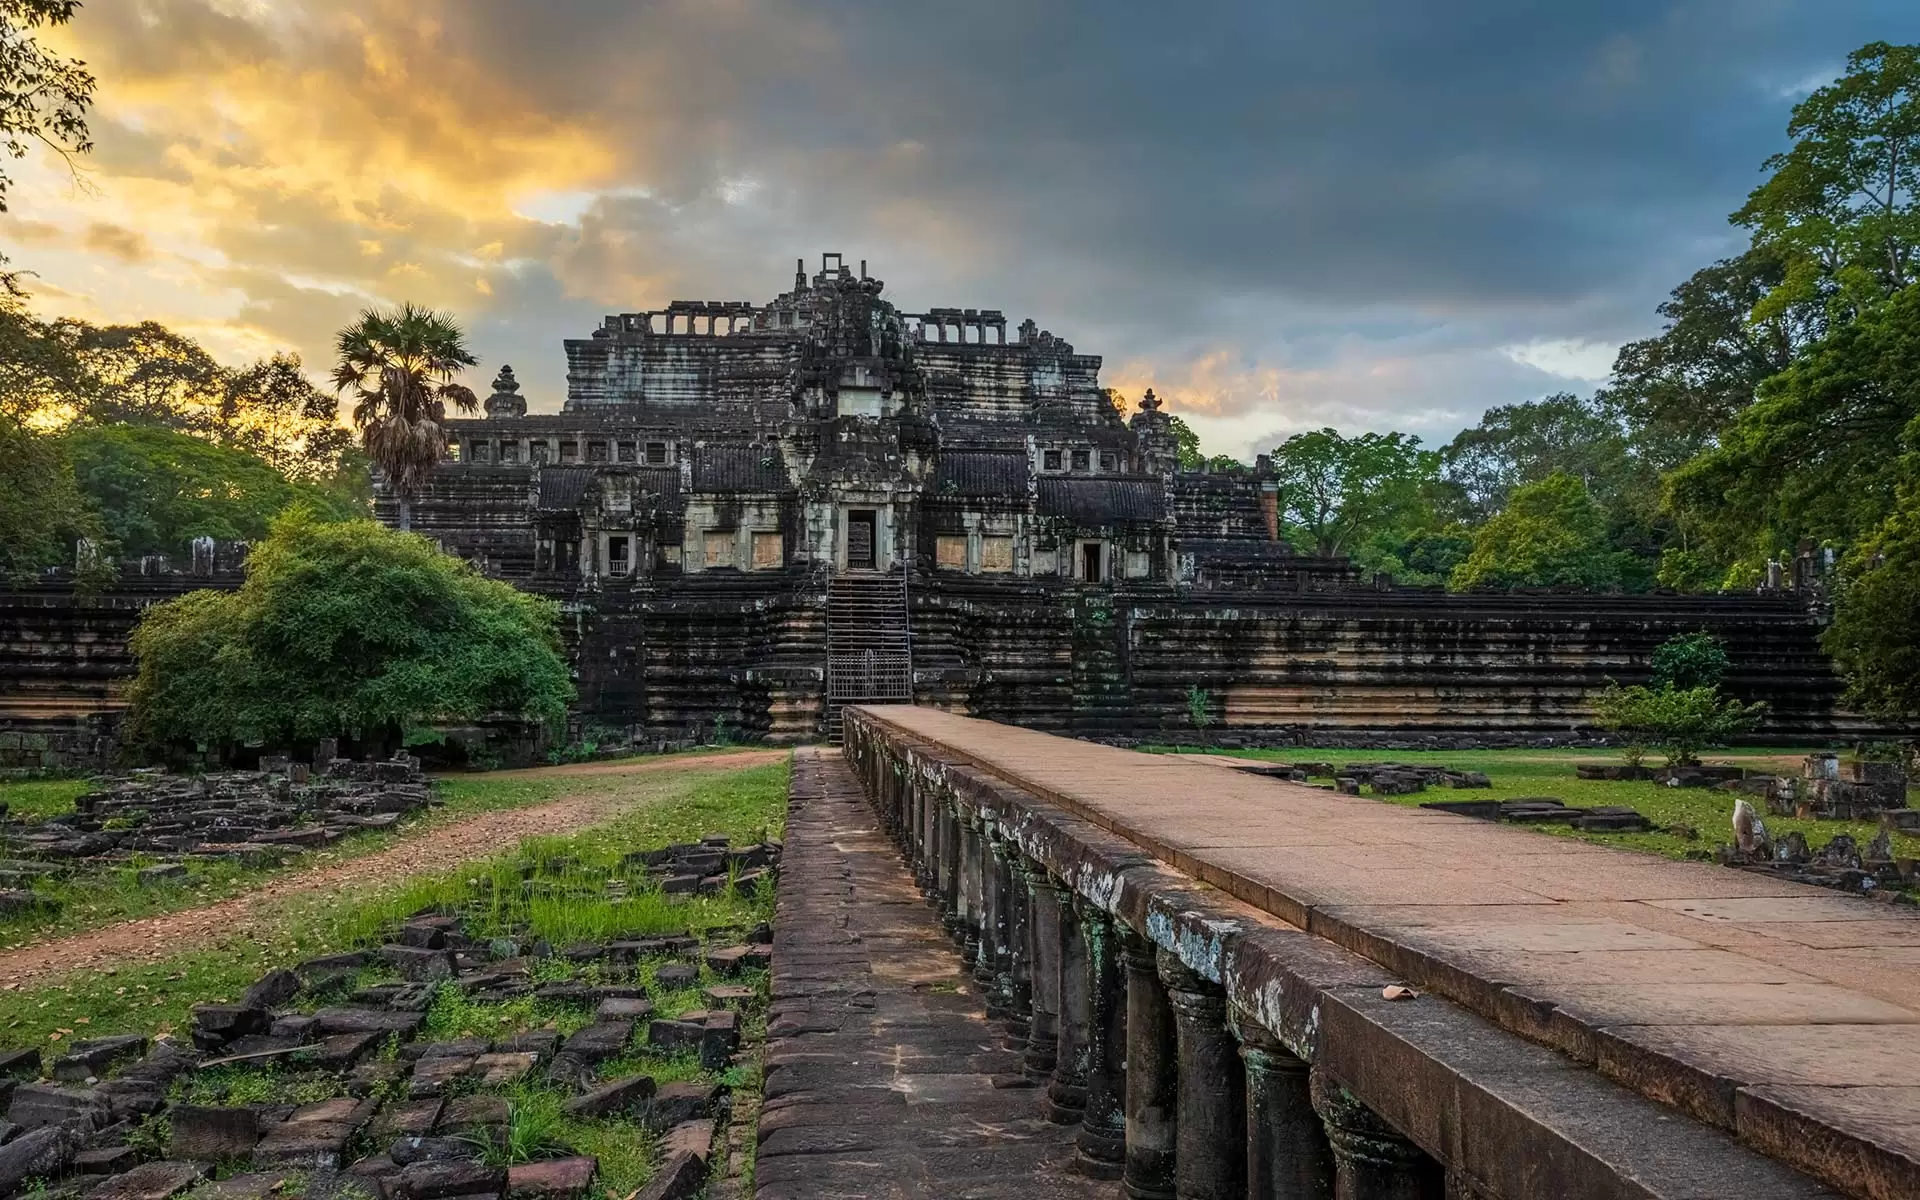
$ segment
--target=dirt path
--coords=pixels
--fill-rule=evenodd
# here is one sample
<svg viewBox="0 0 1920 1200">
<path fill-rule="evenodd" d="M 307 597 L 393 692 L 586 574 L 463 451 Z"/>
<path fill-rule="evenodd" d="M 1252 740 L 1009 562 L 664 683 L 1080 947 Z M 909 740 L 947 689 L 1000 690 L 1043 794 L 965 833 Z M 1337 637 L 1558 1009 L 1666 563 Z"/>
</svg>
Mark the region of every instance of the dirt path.
<svg viewBox="0 0 1920 1200">
<path fill-rule="evenodd" d="M 0 953 L 0 986 L 10 990 L 31 986 L 68 973 L 123 964 L 134 959 L 155 959 L 183 951 L 216 935 L 242 934 L 276 918 L 274 901 L 305 894 L 339 890 L 435 871 L 469 860 L 487 857 L 530 836 L 566 833 L 600 823 L 638 799 L 632 792 L 610 788 L 584 792 L 528 807 L 479 814 L 402 841 L 390 847 L 339 863 L 320 863 L 273 878 L 239 896 L 197 908 L 121 922 Z M 645 775 L 673 771 L 694 772 L 739 770 L 784 761 L 788 751 L 752 751 L 663 761 L 620 764 L 584 764 L 501 773 L 527 778 L 555 775 Z"/>
</svg>

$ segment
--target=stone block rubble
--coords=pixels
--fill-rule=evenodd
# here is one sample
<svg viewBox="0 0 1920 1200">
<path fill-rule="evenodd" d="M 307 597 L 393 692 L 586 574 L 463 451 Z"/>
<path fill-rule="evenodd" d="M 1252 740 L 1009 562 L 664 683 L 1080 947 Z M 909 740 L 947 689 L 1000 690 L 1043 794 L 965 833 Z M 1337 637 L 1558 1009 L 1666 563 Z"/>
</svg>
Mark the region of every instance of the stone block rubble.
<svg viewBox="0 0 1920 1200">
<path fill-rule="evenodd" d="M 356 831 L 388 828 L 435 803 L 432 787 L 417 758 L 403 754 L 387 761 L 365 762 L 331 756 L 330 749 L 316 767 L 282 758 L 263 758 L 260 769 L 178 777 L 156 769 L 95 778 L 96 789 L 76 798 L 74 811 L 34 824 L 0 820 L 0 843 L 7 857 L 0 866 L 0 914 L 47 904 L 30 891 L 33 883 L 76 865 L 118 865 L 137 855 L 171 860 L 142 869 L 139 882 L 149 886 L 185 878 L 184 861 L 231 860 L 253 865 L 275 861 L 282 854 L 331 844 Z"/>
<path fill-rule="evenodd" d="M 303 1196 L 412 1200 L 491 1197 L 495 1200 L 582 1200 L 595 1193 L 596 1160 L 577 1154 L 502 1168 L 487 1165 L 486 1147 L 504 1144 L 514 1114 L 507 1096 L 489 1093 L 525 1082 L 562 1088 L 569 1118 L 635 1120 L 658 1134 L 662 1154 L 654 1178 L 632 1200 L 686 1198 L 706 1183 L 715 1133 L 731 1102 L 723 1086 L 699 1080 L 662 1082 L 622 1064 L 635 1054 L 693 1052 L 708 1078 L 736 1063 L 745 1011 L 762 994 L 749 973 L 771 965 L 770 926 L 699 938 L 683 935 L 586 942 L 558 948 L 536 937 L 475 937 L 457 915 L 424 911 L 405 921 L 384 945 L 314 958 L 261 976 L 237 1001 L 196 1005 L 188 1040 L 122 1035 L 72 1043 L 45 1064 L 35 1049 L 0 1052 L 0 1198 L 43 1183 L 47 1199 L 172 1200 L 211 1178 L 214 1165 L 240 1170 L 219 1185 L 221 1200 L 266 1200 L 290 1172 L 306 1174 Z M 424 1040 L 431 1006 L 447 987 L 477 1004 L 533 997 L 548 1011 L 591 1011 L 592 1018 L 503 1036 Z M 690 878 L 692 893 L 778 872 L 780 843 L 736 847 L 716 838 L 641 855 L 660 882 Z M 261 1066 L 328 1081 L 337 1094 L 304 1103 L 227 1103 L 211 1072 Z M 656 1013 L 645 981 L 650 975 L 656 994 L 700 985 L 704 1006 L 669 1017 Z M 542 963 L 567 962 L 577 979 L 555 980 Z M 156 1118 L 168 1123 L 163 1151 L 146 1132 Z"/>
</svg>

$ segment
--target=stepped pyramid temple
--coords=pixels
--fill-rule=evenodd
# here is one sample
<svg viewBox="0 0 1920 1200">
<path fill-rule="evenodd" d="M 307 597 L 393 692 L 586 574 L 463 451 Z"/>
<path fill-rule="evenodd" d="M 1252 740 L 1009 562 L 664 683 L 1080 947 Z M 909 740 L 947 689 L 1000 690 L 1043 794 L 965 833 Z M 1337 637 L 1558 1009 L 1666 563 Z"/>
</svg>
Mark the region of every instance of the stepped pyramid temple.
<svg viewBox="0 0 1920 1200">
<path fill-rule="evenodd" d="M 1846 736 L 1865 727 L 1838 707 L 1840 685 L 1818 644 L 1821 618 L 1810 562 L 1758 592 L 1712 596 L 1446 592 L 1367 579 L 1346 560 L 1299 556 L 1281 539 L 1271 465 L 1215 472 L 1181 470 L 1170 418 L 1150 391 L 1125 415 L 1099 381 L 1101 360 L 1048 331 L 990 309 L 898 308 L 866 269 L 830 254 L 770 301 L 677 301 L 658 311 L 611 315 L 587 336 L 565 342 L 569 391 L 559 412 L 533 413 L 510 368 L 502 368 L 480 417 L 450 420 L 448 456 L 413 507 L 413 527 L 491 575 L 562 602 L 579 687 L 578 724 L 651 744 L 723 735 L 794 741 L 836 735 L 841 704 L 907 700 L 1028 726 L 1116 740 L 1208 736 L 1280 744 L 1442 745 L 1559 742 L 1591 732 L 1586 697 L 1611 680 L 1644 680 L 1651 650 L 1672 634 L 1707 629 L 1728 642 L 1733 693 L 1770 703 L 1764 738 Z M 122 564 L 121 586 L 103 595 L 77 592 L 69 572 L 0 595 L 0 768 L 89 762 L 104 751 L 132 668 L 125 638 L 145 605 L 195 587 L 237 586 L 245 547 L 204 543 L 181 557 Z M 380 495 L 379 516 L 395 519 L 393 497 Z"/>
</svg>

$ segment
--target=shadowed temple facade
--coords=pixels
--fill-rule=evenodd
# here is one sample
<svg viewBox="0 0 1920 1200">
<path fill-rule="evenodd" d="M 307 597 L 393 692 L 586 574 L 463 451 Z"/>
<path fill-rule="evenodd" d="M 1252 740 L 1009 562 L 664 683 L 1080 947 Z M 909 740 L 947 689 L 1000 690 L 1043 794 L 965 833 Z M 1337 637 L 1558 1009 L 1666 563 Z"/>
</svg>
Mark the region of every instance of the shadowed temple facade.
<svg viewBox="0 0 1920 1200">
<path fill-rule="evenodd" d="M 413 527 L 492 575 L 563 602 L 585 723 L 663 739 L 722 732 L 795 740 L 835 733 L 837 706 L 854 701 L 915 701 L 1032 726 L 1124 738 L 1209 727 L 1259 739 L 1423 734 L 1471 740 L 1565 737 L 1587 721 L 1584 696 L 1610 679 L 1641 678 L 1651 649 L 1671 634 L 1707 628 L 1729 642 L 1735 691 L 1769 701 L 1775 735 L 1850 730 L 1807 598 L 1787 589 L 1710 597 L 1438 592 L 1367 580 L 1348 561 L 1297 556 L 1279 536 L 1276 485 L 1266 459 L 1238 472 L 1181 471 L 1170 419 L 1150 391 L 1129 417 L 1099 382 L 1101 359 L 1027 320 L 1012 328 L 999 310 L 898 307 L 866 269 L 831 253 L 770 302 L 678 301 L 659 311 L 610 315 L 590 336 L 565 342 L 569 392 L 559 413 L 531 413 L 510 368 L 502 369 L 480 417 L 449 421 L 449 458 L 413 506 Z"/>
</svg>

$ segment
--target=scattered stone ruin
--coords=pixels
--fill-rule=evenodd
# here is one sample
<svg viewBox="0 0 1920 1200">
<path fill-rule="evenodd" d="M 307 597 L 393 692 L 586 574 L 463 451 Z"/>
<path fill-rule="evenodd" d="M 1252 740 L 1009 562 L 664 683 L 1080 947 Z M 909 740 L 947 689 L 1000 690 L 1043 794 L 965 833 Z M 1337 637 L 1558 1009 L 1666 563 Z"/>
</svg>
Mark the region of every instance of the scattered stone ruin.
<svg viewBox="0 0 1920 1200">
<path fill-rule="evenodd" d="M 1056 334 L 992 309 L 899 307 L 866 269 L 832 253 L 769 301 L 690 301 L 608 317 L 586 337 L 566 341 L 567 395 L 559 412 L 534 412 L 511 368 L 501 368 L 482 417 L 447 421 L 448 456 L 412 507 L 412 527 L 492 576 L 561 601 L 580 692 L 577 721 L 648 744 L 725 734 L 790 743 L 834 735 L 843 704 L 907 700 L 1098 739 L 1203 739 L 1229 745 L 1561 744 L 1592 737 L 1586 697 L 1610 681 L 1644 681 L 1653 649 L 1673 634 L 1707 630 L 1727 643 L 1732 693 L 1768 704 L 1763 738 L 1855 736 L 1875 727 L 1843 711 L 1811 598 L 1784 579 L 1750 594 L 1624 596 L 1561 591 L 1456 594 L 1368 579 L 1349 560 L 1298 554 L 1280 536 L 1278 479 L 1268 459 L 1234 470 L 1183 470 L 1171 416 L 1151 391 L 1126 415 L 1100 381 L 1101 360 Z M 145 605 L 195 586 L 233 586 L 243 549 L 208 544 L 180 563 L 124 564 L 120 590 L 85 598 L 62 576 L 0 597 L 0 769 L 69 764 L 103 745 L 95 720 L 115 710 L 129 669 L 124 637 Z M 376 497 L 382 519 L 397 517 L 394 496 Z"/>
<path fill-rule="evenodd" d="M 49 1061 L 32 1048 L 0 1052 L 0 1197 L 33 1178 L 51 1186 L 48 1195 L 86 1195 L 96 1200 L 166 1200 L 218 1175 L 226 1200 L 269 1200 L 298 1171 L 302 1196 L 435 1200 L 445 1197 L 587 1200 L 597 1167 L 592 1157 L 550 1158 L 509 1167 L 487 1165 L 485 1151 L 505 1140 L 512 1111 L 502 1090 L 522 1080 L 555 1083 L 567 1091 L 567 1118 L 635 1121 L 657 1134 L 656 1174 L 632 1200 L 680 1200 L 705 1185 L 716 1149 L 725 1169 L 727 1091 L 701 1079 L 665 1083 L 630 1067 L 635 1048 L 693 1055 L 705 1072 L 723 1072 L 735 1063 L 745 1019 L 762 1001 L 757 978 L 771 962 L 770 927 L 556 946 L 534 937 L 470 937 L 460 913 L 417 913 L 377 947 L 323 956 L 265 974 L 235 1001 L 195 1005 L 190 1041 L 132 1034 L 56 1046 Z M 587 886 L 624 896 L 635 865 L 667 894 L 713 894 L 778 872 L 780 844 L 736 846 L 715 838 L 633 855 L 604 880 L 582 880 L 567 861 L 528 870 L 523 887 L 558 891 Z M 479 1004 L 531 997 L 547 1012 L 591 1012 L 590 1020 L 498 1037 L 428 1038 L 428 1009 L 447 988 Z M 209 1080 L 228 1067 L 292 1072 L 325 1096 L 298 1104 L 228 1101 Z M 705 1007 L 668 1015 L 656 1011 L 652 996 L 699 987 Z M 542 962 L 571 963 L 576 978 L 541 982 Z M 163 1153 L 139 1134 L 154 1119 L 168 1128 Z"/>
</svg>

